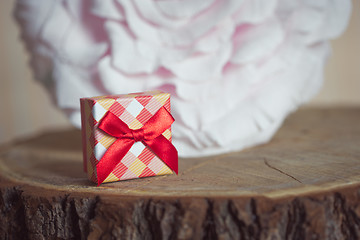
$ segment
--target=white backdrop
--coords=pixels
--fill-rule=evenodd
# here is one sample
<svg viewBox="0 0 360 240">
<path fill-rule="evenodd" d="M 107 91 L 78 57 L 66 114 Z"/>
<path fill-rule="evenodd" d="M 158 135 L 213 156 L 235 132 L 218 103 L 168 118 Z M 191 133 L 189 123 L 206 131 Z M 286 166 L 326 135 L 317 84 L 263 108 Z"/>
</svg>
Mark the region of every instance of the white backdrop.
<svg viewBox="0 0 360 240">
<path fill-rule="evenodd" d="M 12 9 L 13 1 L 0 1 L 0 74 L 1 78 L 0 93 L 0 143 L 8 142 L 14 139 L 23 137 L 53 128 L 71 127 L 66 118 L 56 109 L 52 106 L 48 97 L 42 87 L 34 80 L 31 72 L 27 64 L 28 56 L 23 45 L 20 40 L 19 31 L 12 17 Z M 360 9 L 360 2 L 355 0 L 353 3 L 353 12 L 348 29 L 343 36 L 332 42 L 333 48 L 333 54 L 326 68 L 325 81 L 324 87 L 320 94 L 306 106 L 312 106 L 319 105 L 323 106 L 342 105 L 355 105 L 360 106 L 360 17 L 358 9 Z"/>
</svg>

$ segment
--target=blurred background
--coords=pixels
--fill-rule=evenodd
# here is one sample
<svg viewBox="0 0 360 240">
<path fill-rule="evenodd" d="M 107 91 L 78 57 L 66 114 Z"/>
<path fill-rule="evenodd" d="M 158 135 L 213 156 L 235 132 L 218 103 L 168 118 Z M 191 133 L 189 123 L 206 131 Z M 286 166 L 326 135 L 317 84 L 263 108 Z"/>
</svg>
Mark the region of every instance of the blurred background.
<svg viewBox="0 0 360 240">
<path fill-rule="evenodd" d="M 0 2 L 0 74 L 1 78 L 0 83 L 0 144 L 6 143 L 18 138 L 25 137 L 40 132 L 56 128 L 67 128 L 71 126 L 67 119 L 57 108 L 53 106 L 47 94 L 40 84 L 35 80 L 29 66 L 28 61 L 29 57 L 20 39 L 19 29 L 12 16 L 14 1 L 9 0 Z M 332 41 L 333 53 L 329 60 L 325 70 L 325 80 L 323 88 L 319 94 L 310 102 L 303 107 L 360 106 L 360 1 L 353 0 L 353 10 L 349 25 L 344 34 L 339 38 Z"/>
</svg>

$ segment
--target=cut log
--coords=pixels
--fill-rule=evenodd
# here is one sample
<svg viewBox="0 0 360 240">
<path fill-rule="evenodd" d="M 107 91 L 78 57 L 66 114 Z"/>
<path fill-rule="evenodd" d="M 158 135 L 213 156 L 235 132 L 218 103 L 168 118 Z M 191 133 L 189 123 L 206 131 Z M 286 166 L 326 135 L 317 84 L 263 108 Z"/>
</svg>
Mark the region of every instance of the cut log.
<svg viewBox="0 0 360 240">
<path fill-rule="evenodd" d="M 276 135 L 269 143 L 239 152 L 203 158 L 179 159 L 179 175 L 169 175 L 103 184 L 99 187 L 88 180 L 82 169 L 81 136 L 78 130 L 52 132 L 4 146 L 0 149 L 0 239 L 7 239 L 360 239 L 360 108 L 339 108 L 335 109 L 302 109 L 290 116 Z"/>
</svg>

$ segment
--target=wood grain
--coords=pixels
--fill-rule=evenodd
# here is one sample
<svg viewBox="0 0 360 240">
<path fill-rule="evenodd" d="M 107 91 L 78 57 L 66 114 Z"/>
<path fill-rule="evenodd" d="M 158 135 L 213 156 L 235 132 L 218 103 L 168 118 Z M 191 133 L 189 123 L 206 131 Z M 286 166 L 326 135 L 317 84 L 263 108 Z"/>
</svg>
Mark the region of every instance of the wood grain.
<svg viewBox="0 0 360 240">
<path fill-rule="evenodd" d="M 96 187 L 88 180 L 82 170 L 81 138 L 79 130 L 72 130 L 48 133 L 2 147 L 0 154 L 1 191 L 0 208 L 0 235 L 1 239 L 98 239 L 343 239 L 360 239 L 360 109 L 352 108 L 334 109 L 308 109 L 300 110 L 289 117 L 274 138 L 269 143 L 239 152 L 203 158 L 179 159 L 179 174 L 109 183 Z"/>
</svg>

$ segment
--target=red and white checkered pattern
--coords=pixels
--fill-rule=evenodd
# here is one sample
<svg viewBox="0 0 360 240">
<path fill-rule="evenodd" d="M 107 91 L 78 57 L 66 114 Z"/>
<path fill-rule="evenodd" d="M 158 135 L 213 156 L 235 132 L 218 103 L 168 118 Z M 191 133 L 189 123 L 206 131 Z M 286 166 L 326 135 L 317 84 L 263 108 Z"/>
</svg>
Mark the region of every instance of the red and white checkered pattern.
<svg viewBox="0 0 360 240">
<path fill-rule="evenodd" d="M 97 183 L 96 166 L 106 151 L 117 139 L 109 135 L 98 128 L 98 123 L 107 111 L 110 111 L 128 125 L 130 129 L 140 129 L 163 105 L 170 113 L 170 94 L 159 91 L 152 91 L 150 92 L 138 93 L 123 95 L 99 96 L 101 97 L 85 98 L 81 99 L 82 130 L 83 136 L 84 169 L 88 174 L 89 179 Z M 172 174 L 172 170 L 163 162 L 149 149 L 140 142 L 136 142 L 129 151 L 109 175 L 104 182 L 109 182 L 158 175 Z M 162 134 L 171 141 L 171 127 Z"/>
</svg>

